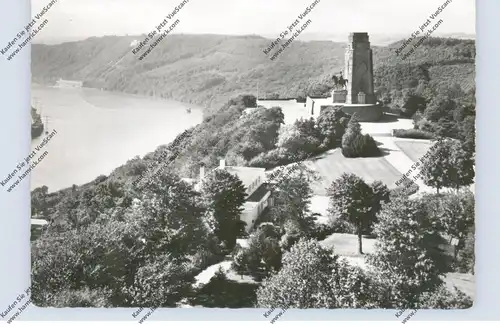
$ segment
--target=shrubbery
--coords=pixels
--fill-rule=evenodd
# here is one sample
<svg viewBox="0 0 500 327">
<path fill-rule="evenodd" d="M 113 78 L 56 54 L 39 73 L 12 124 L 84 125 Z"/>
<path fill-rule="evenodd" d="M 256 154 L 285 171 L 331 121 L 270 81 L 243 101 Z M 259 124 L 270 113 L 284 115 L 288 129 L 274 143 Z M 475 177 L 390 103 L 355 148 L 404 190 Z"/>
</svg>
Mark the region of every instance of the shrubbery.
<svg viewBox="0 0 500 327">
<path fill-rule="evenodd" d="M 93 308 L 108 307 L 112 306 L 108 299 L 112 296 L 111 291 L 105 288 L 99 289 L 91 289 L 88 287 L 84 287 L 76 290 L 72 289 L 66 289 L 54 294 L 39 294 L 38 297 L 42 300 L 44 305 L 47 306 L 59 308 L 74 307 L 78 308 L 87 307 Z"/>
<path fill-rule="evenodd" d="M 235 270 L 242 275 L 245 274 L 250 275 L 259 281 L 268 276 L 273 272 L 278 271 L 281 267 L 281 255 L 282 255 L 279 243 L 280 235 L 279 229 L 270 223 L 264 223 L 251 235 L 248 241 L 248 248 L 240 248 L 238 252 L 234 255 L 234 260 L 232 265 Z"/>
<path fill-rule="evenodd" d="M 394 129 L 393 132 L 393 136 L 401 138 L 423 139 L 432 139 L 435 137 L 433 133 L 427 131 L 415 129 Z"/>
<path fill-rule="evenodd" d="M 275 148 L 257 155 L 249 161 L 248 165 L 254 167 L 270 168 L 304 160 L 325 151 L 339 146 L 347 127 L 349 116 L 342 111 L 341 107 L 331 107 L 324 108 L 316 122 L 313 118 L 307 119 L 299 119 L 292 125 L 281 125 Z M 356 147 L 361 147 L 363 151 L 369 153 L 375 143 L 371 137 L 365 137 L 357 141 L 362 143 Z"/>
<path fill-rule="evenodd" d="M 418 192 L 419 188 L 418 183 L 417 185 L 414 181 L 407 179 L 403 180 L 403 185 L 400 186 L 391 190 L 390 192 L 390 196 L 393 197 L 406 196 L 404 197 L 410 196 Z"/>
<path fill-rule="evenodd" d="M 350 222 L 343 219 L 333 218 L 332 217 L 329 221 L 329 225 L 331 229 L 332 232 L 329 234 L 337 233 L 356 234 L 356 227 L 351 223 Z"/>
<path fill-rule="evenodd" d="M 292 162 L 295 156 L 291 157 L 289 152 L 285 149 L 281 148 L 277 148 L 264 153 L 261 153 L 249 161 L 249 166 L 254 167 L 270 168 L 282 165 L 285 165 Z"/>
<path fill-rule="evenodd" d="M 421 295 L 419 299 L 418 307 L 424 309 L 466 309 L 472 307 L 473 301 L 470 297 L 455 287 L 453 292 L 448 290 L 444 284 L 432 292 L 426 292 Z"/>
<path fill-rule="evenodd" d="M 336 230 L 335 226 L 332 224 L 333 225 L 328 224 L 316 223 L 314 229 L 311 233 L 311 237 L 316 240 L 321 241 L 325 239 L 329 236 L 334 233 L 343 233 Z"/>
</svg>

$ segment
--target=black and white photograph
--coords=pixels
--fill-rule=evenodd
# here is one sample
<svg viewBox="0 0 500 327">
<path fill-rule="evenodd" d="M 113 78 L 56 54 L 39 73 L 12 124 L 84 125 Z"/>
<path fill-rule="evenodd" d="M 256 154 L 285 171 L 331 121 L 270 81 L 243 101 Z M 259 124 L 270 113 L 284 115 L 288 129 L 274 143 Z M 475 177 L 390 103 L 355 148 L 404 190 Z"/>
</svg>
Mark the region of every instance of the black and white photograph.
<svg viewBox="0 0 500 327">
<path fill-rule="evenodd" d="M 475 300 L 475 161 L 476 155 L 475 2 L 467 0 L 347 0 L 252 0 L 32 0 L 32 21 L 6 44 L 0 44 L 2 60 L 15 61 L 31 41 L 31 154 L 1 178 L 3 191 L 12 192 L 22 184 L 31 183 L 31 287 L 26 291 L 33 306 L 63 308 L 131 308 L 128 319 L 143 323 L 159 308 L 260 308 L 257 314 L 274 324 L 290 309 L 397 309 L 387 319 L 406 323 L 422 309 L 470 309 Z"/>
</svg>

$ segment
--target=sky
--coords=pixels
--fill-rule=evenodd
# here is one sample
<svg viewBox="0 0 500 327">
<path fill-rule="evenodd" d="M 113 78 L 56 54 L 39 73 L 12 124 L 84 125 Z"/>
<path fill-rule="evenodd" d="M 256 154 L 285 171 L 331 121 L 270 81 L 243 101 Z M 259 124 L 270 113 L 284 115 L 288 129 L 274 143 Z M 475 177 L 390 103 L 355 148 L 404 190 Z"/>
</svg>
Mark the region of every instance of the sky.
<svg viewBox="0 0 500 327">
<path fill-rule="evenodd" d="M 49 22 L 37 36 L 35 42 L 61 38 L 84 38 L 92 36 L 138 34 L 146 33 L 154 29 L 182 0 L 59 0 L 46 15 Z M 175 28 L 175 33 L 203 34 L 227 34 L 231 35 L 254 34 L 269 36 L 277 35 L 285 29 L 315 0 L 190 0 L 177 15 L 181 23 Z M 418 29 L 436 9 L 446 1 L 444 0 L 320 0 L 308 16 L 312 22 L 304 33 L 347 34 L 351 32 L 367 32 L 371 34 L 409 34 Z M 444 21 L 432 35 L 456 33 L 475 34 L 475 0 L 452 0 L 439 16 Z M 32 16 L 39 12 L 50 0 L 32 0 Z"/>
</svg>

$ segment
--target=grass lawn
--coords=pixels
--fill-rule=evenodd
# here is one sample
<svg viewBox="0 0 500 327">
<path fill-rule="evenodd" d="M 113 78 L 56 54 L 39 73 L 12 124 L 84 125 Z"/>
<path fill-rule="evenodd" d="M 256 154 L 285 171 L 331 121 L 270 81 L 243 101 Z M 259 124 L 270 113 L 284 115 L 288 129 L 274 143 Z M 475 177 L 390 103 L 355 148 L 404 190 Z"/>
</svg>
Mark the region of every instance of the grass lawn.
<svg viewBox="0 0 500 327">
<path fill-rule="evenodd" d="M 344 256 L 357 257 L 363 258 L 365 256 L 358 253 L 358 239 L 356 235 L 352 234 L 338 233 L 334 233 L 319 243 L 324 247 L 329 248 L 333 247 L 336 254 Z M 367 238 L 363 237 L 362 243 L 363 247 L 363 252 L 366 254 L 372 254 L 375 250 L 374 246 L 376 239 Z"/>
<path fill-rule="evenodd" d="M 402 176 L 384 157 L 366 158 L 345 158 L 339 150 L 325 154 L 316 159 L 311 160 L 307 162 L 308 167 L 318 172 L 321 178 L 319 182 L 312 184 L 314 194 L 319 195 L 326 195 L 326 188 L 330 186 L 333 181 L 341 176 L 344 172 L 355 174 L 365 180 L 365 182 L 370 183 L 376 180 L 380 180 L 388 186 L 392 185 Z"/>
<path fill-rule="evenodd" d="M 333 248 L 335 253 L 348 260 L 351 264 L 366 268 L 367 266 L 364 259 L 365 255 L 364 254 L 372 254 L 375 250 L 374 246 L 377 239 L 371 239 L 363 237 L 362 244 L 363 254 L 358 254 L 358 239 L 356 235 L 350 234 L 338 233 L 334 233 L 328 237 L 324 240 L 319 243 L 326 248 Z"/>
<path fill-rule="evenodd" d="M 426 154 L 433 143 L 433 141 L 425 141 L 421 140 L 417 141 L 403 140 L 396 140 L 395 143 L 411 160 L 415 162 L 418 161 Z"/>
</svg>

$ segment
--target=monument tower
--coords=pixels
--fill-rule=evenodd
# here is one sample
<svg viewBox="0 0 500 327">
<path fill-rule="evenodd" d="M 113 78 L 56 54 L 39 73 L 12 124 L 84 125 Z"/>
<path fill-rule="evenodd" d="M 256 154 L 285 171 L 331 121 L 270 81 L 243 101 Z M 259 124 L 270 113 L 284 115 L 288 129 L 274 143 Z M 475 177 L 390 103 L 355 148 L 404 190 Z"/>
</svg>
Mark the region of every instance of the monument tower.
<svg viewBox="0 0 500 327">
<path fill-rule="evenodd" d="M 348 81 L 346 86 L 347 90 L 346 104 L 376 104 L 376 98 L 374 94 L 373 77 L 373 67 L 372 52 L 370 45 L 368 33 L 350 33 L 348 45 L 345 52 L 345 63 L 344 76 Z"/>
</svg>

